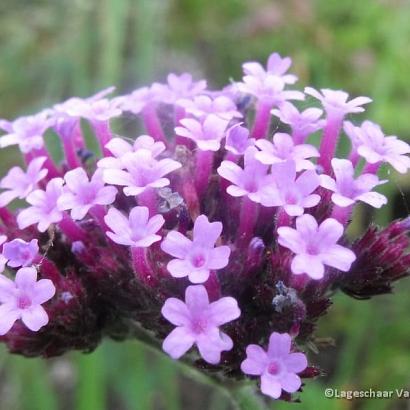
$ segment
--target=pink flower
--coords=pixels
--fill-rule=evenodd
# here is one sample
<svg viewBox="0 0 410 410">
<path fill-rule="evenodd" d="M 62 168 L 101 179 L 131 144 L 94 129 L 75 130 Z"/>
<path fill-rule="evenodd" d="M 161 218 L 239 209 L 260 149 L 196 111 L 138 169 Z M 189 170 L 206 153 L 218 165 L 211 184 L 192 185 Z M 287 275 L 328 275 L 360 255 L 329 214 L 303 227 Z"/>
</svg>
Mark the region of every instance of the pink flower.
<svg viewBox="0 0 410 410">
<path fill-rule="evenodd" d="M 52 122 L 49 118 L 49 111 L 43 111 L 39 113 L 31 116 L 21 117 L 12 122 L 6 121 L 4 120 L 0 121 L 0 128 L 7 132 L 7 134 L 0 137 L 0 149 L 11 145 L 18 145 L 22 153 L 27 153 L 33 150 L 42 148 L 44 144 L 43 136 L 45 132 L 52 124 Z"/>
<path fill-rule="evenodd" d="M 186 112 L 198 118 L 202 118 L 210 114 L 214 114 L 221 118 L 229 121 L 234 118 L 241 118 L 242 114 L 238 111 L 234 102 L 228 97 L 223 95 L 214 97 L 214 99 L 207 95 L 200 95 L 195 97 L 192 99 L 182 99 L 177 101 L 177 104 L 185 108 Z"/>
<path fill-rule="evenodd" d="M 202 283 L 207 281 L 211 270 L 222 269 L 228 265 L 230 253 L 230 248 L 227 246 L 220 246 L 215 248 L 215 244 L 222 232 L 223 227 L 221 222 L 214 222 L 210 223 L 206 215 L 200 215 L 195 221 L 192 241 L 177 231 L 170 231 L 161 244 L 161 249 L 175 258 L 168 263 L 167 268 L 173 277 L 181 278 L 188 276 L 191 283 Z"/>
<path fill-rule="evenodd" d="M 335 176 L 335 180 L 327 175 L 320 175 L 321 186 L 334 192 L 332 195 L 332 201 L 337 205 L 341 207 L 346 207 L 352 205 L 357 201 L 362 201 L 376 208 L 379 208 L 387 203 L 387 198 L 383 195 L 379 193 L 370 191 L 375 187 L 388 181 L 380 181 L 376 175 L 370 174 L 364 174 L 355 179 L 353 165 L 349 160 L 343 159 L 338 159 L 334 158 L 331 162 Z"/>
<path fill-rule="evenodd" d="M 63 191 L 63 179 L 59 178 L 54 178 L 48 182 L 45 191 L 41 190 L 36 190 L 32 192 L 27 196 L 26 201 L 33 206 L 31 206 L 21 211 L 17 217 L 17 222 L 20 229 L 24 229 L 29 226 L 34 224 L 38 224 L 37 228 L 41 232 L 45 232 L 51 224 L 56 223 L 61 221 L 63 217 L 63 213 L 58 209 L 57 202 Z"/>
<path fill-rule="evenodd" d="M 32 239 L 30 243 L 18 238 L 6 243 L 3 246 L 3 256 L 8 260 L 7 265 L 14 268 L 22 266 L 25 267 L 31 265 L 33 261 L 37 255 L 39 250 L 38 243 L 38 239 Z"/>
<path fill-rule="evenodd" d="M 98 161 L 98 167 L 103 168 L 117 168 L 121 169 L 125 167 L 120 160 L 126 153 L 135 152 L 142 148 L 150 151 L 154 159 L 166 150 L 164 142 L 156 141 L 151 137 L 147 135 L 141 135 L 131 144 L 122 138 L 112 138 L 105 146 L 113 155 L 115 157 L 105 157 Z"/>
<path fill-rule="evenodd" d="M 260 191 L 263 186 L 270 183 L 272 178 L 267 175 L 269 166 L 261 163 L 256 158 L 257 148 L 251 147 L 246 150 L 244 157 L 244 168 L 231 161 L 223 161 L 217 170 L 219 175 L 232 183 L 232 185 L 228 186 L 227 191 L 231 196 L 238 197 L 246 196 L 251 200 L 258 203 L 260 202 Z"/>
<path fill-rule="evenodd" d="M 272 165 L 271 173 L 274 182 L 262 188 L 260 192 L 261 204 L 265 206 L 272 207 L 281 206 L 289 216 L 298 216 L 304 214 L 304 208 L 310 208 L 317 205 L 320 200 L 320 196 L 312 193 L 319 185 L 319 177 L 314 170 L 310 170 L 306 171 L 296 178 L 296 170 L 294 161 L 288 161 Z"/>
<path fill-rule="evenodd" d="M 37 282 L 37 272 L 35 268 L 31 267 L 26 267 L 18 270 L 16 277 L 14 282 L 5 276 L 0 275 L 0 335 L 6 334 L 12 327 L 16 320 L 21 319 L 28 328 L 33 331 L 37 331 L 48 323 L 49 319 L 47 313 L 41 305 L 51 299 L 55 293 L 55 287 L 50 279 L 42 279 Z"/>
<path fill-rule="evenodd" d="M 282 334 L 274 332 L 270 335 L 269 344 L 267 352 L 261 347 L 255 344 L 248 345 L 246 352 L 247 356 L 241 365 L 242 372 L 249 375 L 257 376 L 261 376 L 261 392 L 277 400 L 281 395 L 283 390 L 289 393 L 296 392 L 301 386 L 301 378 L 296 374 L 303 371 L 307 366 L 307 360 L 305 354 L 301 353 L 291 353 L 291 339 L 290 335 L 286 333 Z"/>
<path fill-rule="evenodd" d="M 305 273 L 314 279 L 321 279 L 324 275 L 325 270 L 324 265 L 330 266 L 342 271 L 348 271 L 356 258 L 353 252 L 347 248 L 337 244 L 337 242 L 343 234 L 343 225 L 334 219 L 329 218 L 322 222 L 319 227 L 313 216 L 306 214 L 296 218 L 296 229 L 288 227 L 282 227 L 278 228 L 278 232 L 279 236 L 278 240 L 279 244 L 289 249 L 296 254 L 291 263 L 291 269 L 294 274 L 301 274 Z"/>
<path fill-rule="evenodd" d="M 266 71 L 260 63 L 256 62 L 248 62 L 243 64 L 243 70 L 246 75 L 264 79 L 268 76 L 276 76 L 280 78 L 283 82 L 289 84 L 294 84 L 297 80 L 297 76 L 290 74 L 286 74 L 290 67 L 292 63 L 291 58 L 287 57 L 282 58 L 278 53 L 272 53 L 269 57 L 267 62 L 267 66 Z"/>
<path fill-rule="evenodd" d="M 362 125 L 357 135 L 359 140 L 357 151 L 359 155 L 365 158 L 368 163 L 373 164 L 381 162 L 387 162 L 397 171 L 403 174 L 410 168 L 410 159 L 406 154 L 410 154 L 410 145 L 405 142 L 400 140 L 395 136 L 385 136 L 379 125 L 369 121 L 365 121 Z"/>
<path fill-rule="evenodd" d="M 324 125 L 324 121 L 319 119 L 322 115 L 323 111 L 317 108 L 308 108 L 300 113 L 293 104 L 288 102 L 281 105 L 279 109 L 272 110 L 272 114 L 276 116 L 284 123 L 291 126 L 293 137 L 297 137 L 302 143 L 306 138 L 306 137 L 322 128 Z"/>
<path fill-rule="evenodd" d="M 201 151 L 217 151 L 220 149 L 221 141 L 224 137 L 226 128 L 228 124 L 227 120 L 221 118 L 214 114 L 208 114 L 203 120 L 199 121 L 195 119 L 191 119 L 187 118 L 180 121 L 181 127 L 176 127 L 175 131 L 177 135 L 193 140 Z"/>
<path fill-rule="evenodd" d="M 364 112 L 362 105 L 372 102 L 371 98 L 360 96 L 348 101 L 349 95 L 344 91 L 325 89 L 321 89 L 320 92 L 310 87 L 305 87 L 305 93 L 314 97 L 320 100 L 328 116 L 342 118 L 350 113 L 357 113 Z"/>
<path fill-rule="evenodd" d="M 39 157 L 32 160 L 29 164 L 25 173 L 20 167 L 14 167 L 10 169 L 6 176 L 1 179 L 0 184 L 0 188 L 7 190 L 0 194 L 0 207 L 6 206 L 16 198 L 23 199 L 36 187 L 37 183 L 43 179 L 48 173 L 47 169 L 42 169 L 42 166 L 47 159 L 44 157 Z"/>
<path fill-rule="evenodd" d="M 224 297 L 210 304 L 208 296 L 205 286 L 200 285 L 188 286 L 185 293 L 185 303 L 178 299 L 174 298 L 167 298 L 161 312 L 164 317 L 177 327 L 165 338 L 162 346 L 163 350 L 174 359 L 178 359 L 183 355 L 196 343 L 201 357 L 207 362 L 211 364 L 216 364 L 220 362 L 221 351 L 230 351 L 233 346 L 232 339 L 225 333 L 220 331 L 219 327 L 224 324 L 236 319 L 240 316 L 240 310 L 235 299 L 231 297 Z"/>
<path fill-rule="evenodd" d="M 149 211 L 147 207 L 138 206 L 131 209 L 129 216 L 128 218 L 115 208 L 110 208 L 104 220 L 107 225 L 112 231 L 106 232 L 107 236 L 114 242 L 121 245 L 130 246 L 141 248 L 147 248 L 153 243 L 161 240 L 161 236 L 157 234 L 165 222 L 162 215 L 156 215 L 149 219 Z"/>
<path fill-rule="evenodd" d="M 122 111 L 130 112 L 136 115 L 140 114 L 147 104 L 154 100 L 154 94 L 150 87 L 143 87 L 135 90 L 130 94 L 114 98 L 113 100 Z"/>
<path fill-rule="evenodd" d="M 289 100 L 303 100 L 305 95 L 301 92 L 292 90 L 285 90 L 285 83 L 282 78 L 275 75 L 269 75 L 261 77 L 252 75 L 245 75 L 242 82 L 236 84 L 240 92 L 251 95 L 267 104 L 274 106 L 279 106 Z"/>
<path fill-rule="evenodd" d="M 91 208 L 96 205 L 108 205 L 114 202 L 117 192 L 117 188 L 110 186 L 104 186 L 104 182 L 102 178 L 102 170 L 97 170 L 91 178 L 90 181 L 84 168 L 77 168 L 67 172 L 64 177 L 66 183 L 64 192 L 59 198 L 57 203 L 60 210 L 71 210 L 71 217 L 75 220 L 79 220 L 83 219 Z"/>
<path fill-rule="evenodd" d="M 184 98 L 191 98 L 199 94 L 203 93 L 207 86 L 206 80 L 201 80 L 197 82 L 193 81 L 192 75 L 188 73 L 184 73 L 180 75 L 170 73 L 167 78 L 167 84 L 154 83 L 151 88 L 153 94 L 155 99 L 161 102 L 169 104 L 174 104 L 178 100 Z"/>
<path fill-rule="evenodd" d="M 249 130 L 241 124 L 236 124 L 228 129 L 226 133 L 226 138 L 225 149 L 231 152 L 236 155 L 243 155 L 248 148 L 254 145 L 256 139 L 249 138 L 249 134 L 250 134 Z"/>
<path fill-rule="evenodd" d="M 255 145 L 262 151 L 255 153 L 255 158 L 264 164 L 269 165 L 290 160 L 295 162 L 297 171 L 305 169 L 314 169 L 315 167 L 313 163 L 306 158 L 318 157 L 319 153 L 314 146 L 307 144 L 301 144 L 295 145 L 291 136 L 284 133 L 276 133 L 273 137 L 273 142 L 264 139 L 256 140 Z"/>
<path fill-rule="evenodd" d="M 129 152 L 120 157 L 122 165 L 125 169 L 118 169 L 118 167 L 104 169 L 103 176 L 104 183 L 116 185 L 124 186 L 124 194 L 130 196 L 139 195 L 148 188 L 161 188 L 167 186 L 170 182 L 168 178 L 163 177 L 181 167 L 180 163 L 171 159 L 167 159 L 157 160 L 149 149 L 141 148 L 134 152 Z"/>
</svg>

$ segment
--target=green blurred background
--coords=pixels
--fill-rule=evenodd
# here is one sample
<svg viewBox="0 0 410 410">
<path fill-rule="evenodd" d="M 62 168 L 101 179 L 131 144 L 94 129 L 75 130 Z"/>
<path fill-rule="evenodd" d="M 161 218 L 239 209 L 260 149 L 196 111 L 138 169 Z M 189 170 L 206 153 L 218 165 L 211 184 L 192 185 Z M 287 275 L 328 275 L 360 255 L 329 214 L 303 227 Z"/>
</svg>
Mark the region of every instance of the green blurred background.
<svg viewBox="0 0 410 410">
<path fill-rule="evenodd" d="M 34 112 L 72 95 L 87 96 L 106 86 L 116 85 L 120 93 L 154 80 L 161 80 L 168 71 L 191 71 L 197 78 L 208 77 L 211 86 L 221 86 L 231 78 L 240 79 L 242 61 L 257 59 L 264 62 L 272 50 L 291 56 L 301 85 L 345 89 L 354 95 L 367 95 L 375 99 L 368 111 L 370 118 L 380 123 L 387 132 L 408 140 L 410 135 L 410 1 L 404 0 L 151 0 L 0 0 L 0 117 L 11 119 L 21 114 Z M 2 349 L 0 356 L 0 410 L 43 410 L 60 409 L 91 410 L 208 409 L 217 410 L 230 409 L 231 405 L 221 393 L 197 383 L 190 375 L 181 373 L 169 359 L 146 352 L 137 342 L 117 344 L 108 340 L 92 354 L 73 353 L 50 361 L 12 357 Z M 310 354 L 311 362 L 321 365 L 328 372 L 325 378 L 308 382 L 299 409 L 408 409 L 409 402 L 397 400 L 329 400 L 324 397 L 324 387 L 344 389 L 386 389 L 410 387 L 410 284 L 406 281 L 396 288 L 395 296 L 383 296 L 368 302 L 353 301 L 342 295 L 337 296 L 329 314 L 320 322 L 319 337 L 333 337 L 334 345 L 322 349 L 320 355 Z M 391 173 L 392 184 L 383 190 L 391 198 L 390 205 L 374 216 L 383 225 L 394 217 L 407 215 L 409 177 Z M 17 158 L 7 149 L 7 155 L 0 153 L 0 166 L 3 172 Z M 273 409 L 288 409 L 291 404 L 273 403 Z M 353 228 L 353 232 L 362 229 L 359 222 Z M 358 219 L 366 217 L 359 212 Z"/>
</svg>

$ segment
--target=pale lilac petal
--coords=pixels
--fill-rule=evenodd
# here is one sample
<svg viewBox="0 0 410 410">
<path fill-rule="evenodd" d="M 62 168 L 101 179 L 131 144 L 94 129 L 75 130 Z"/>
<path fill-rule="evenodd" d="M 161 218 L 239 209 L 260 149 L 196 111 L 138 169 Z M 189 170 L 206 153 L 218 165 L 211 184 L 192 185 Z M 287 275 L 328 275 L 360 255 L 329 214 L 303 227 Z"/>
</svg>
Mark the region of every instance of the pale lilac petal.
<svg viewBox="0 0 410 410">
<path fill-rule="evenodd" d="M 210 270 L 205 268 L 192 270 L 194 269 L 191 266 L 191 270 L 188 276 L 191 283 L 198 284 L 206 282 L 208 279 L 210 274 Z"/>
<path fill-rule="evenodd" d="M 277 399 L 281 396 L 282 388 L 281 390 L 281 385 L 277 380 L 277 379 L 269 374 L 266 373 L 261 376 L 261 391 L 262 393 L 271 397 L 275 399 Z"/>
<path fill-rule="evenodd" d="M 221 246 L 211 250 L 209 257 L 208 267 L 211 269 L 221 269 L 227 266 L 229 262 L 229 258 L 231 251 L 229 247 L 227 246 Z"/>
<path fill-rule="evenodd" d="M 270 359 L 287 355 L 290 351 L 291 345 L 291 337 L 287 333 L 281 334 L 274 331 L 269 338 L 268 355 Z"/>
<path fill-rule="evenodd" d="M 294 274 L 301 274 L 305 273 L 309 275 L 312 279 L 319 279 L 323 278 L 325 270 L 321 258 L 314 255 L 302 254 L 297 254 L 293 259 L 291 265 L 291 269 Z"/>
<path fill-rule="evenodd" d="M 185 258 L 189 251 L 192 245 L 191 241 L 179 232 L 175 231 L 170 231 L 161 244 L 161 249 L 165 252 L 177 258 Z"/>
<path fill-rule="evenodd" d="M 37 305 L 21 311 L 21 318 L 23 322 L 29 329 L 33 331 L 37 331 L 48 323 L 49 319 L 47 314 L 43 307 L 39 305 Z"/>
<path fill-rule="evenodd" d="M 190 311 L 195 313 L 198 312 L 202 312 L 209 307 L 209 301 L 208 294 L 206 288 L 202 285 L 197 285 L 195 286 L 188 286 L 185 292 L 185 301 L 187 306 Z"/>
<path fill-rule="evenodd" d="M 37 271 L 35 268 L 31 267 L 26 267 L 18 270 L 18 271 L 15 278 L 15 282 L 18 288 L 23 289 L 28 289 L 30 288 L 36 283 L 37 279 Z"/>
<path fill-rule="evenodd" d="M 34 294 L 32 298 L 32 302 L 36 304 L 42 304 L 49 300 L 55 295 L 56 291 L 56 289 L 52 281 L 48 279 L 42 279 L 35 283 L 33 288 L 34 292 Z"/>
<path fill-rule="evenodd" d="M 162 349 L 170 356 L 174 359 L 178 359 L 182 356 L 194 345 L 195 339 L 185 328 L 181 327 L 176 327 L 165 339 L 162 345 Z"/>
<path fill-rule="evenodd" d="M 324 252 L 322 256 L 323 262 L 328 265 L 338 269 L 345 272 L 349 271 L 352 264 L 356 258 L 354 252 L 349 249 L 336 244 L 329 249 Z"/>
<path fill-rule="evenodd" d="M 233 341 L 229 336 L 222 332 L 220 332 L 218 328 L 215 328 L 205 334 L 200 335 L 197 340 L 197 346 L 202 358 L 207 362 L 211 364 L 218 364 L 220 361 L 221 352 L 231 350 L 233 346 Z"/>
<path fill-rule="evenodd" d="M 301 385 L 301 381 L 300 377 L 293 373 L 287 373 L 283 375 L 282 375 L 280 379 L 280 382 L 282 389 L 289 393 L 291 393 L 295 392 L 299 389 Z"/>
<path fill-rule="evenodd" d="M 343 235 L 344 229 L 343 225 L 335 219 L 331 218 L 327 218 L 319 227 L 318 232 L 318 240 L 323 243 L 327 243 L 331 244 L 337 242 L 341 237 Z"/>
<path fill-rule="evenodd" d="M 379 193 L 375 192 L 367 192 L 363 194 L 362 194 L 357 197 L 357 199 L 362 201 L 376 208 L 381 208 L 382 206 L 386 205 L 388 201 L 387 198 L 383 195 Z"/>
<path fill-rule="evenodd" d="M 188 309 L 186 305 L 181 300 L 174 298 L 168 298 L 165 303 L 161 310 L 162 314 L 168 321 L 177 326 L 188 326 L 190 322 L 190 314 Z"/>
<path fill-rule="evenodd" d="M 265 371 L 267 364 L 268 366 L 269 360 L 267 354 L 260 346 L 253 344 L 247 346 L 246 351 L 247 357 L 241 364 L 241 369 L 245 374 L 254 375 L 261 375 Z"/>
<path fill-rule="evenodd" d="M 236 319 L 240 316 L 241 313 L 236 300 L 232 297 L 223 297 L 209 305 L 208 316 L 210 322 L 215 326 L 219 326 Z"/>
<path fill-rule="evenodd" d="M 297 373 L 304 371 L 308 364 L 307 361 L 305 354 L 301 353 L 292 353 L 284 359 L 284 362 L 288 371 L 288 372 Z"/>
<path fill-rule="evenodd" d="M 184 260 L 176 259 L 172 259 L 167 265 L 167 269 L 173 277 L 180 278 L 187 276 L 191 273 L 192 269 L 193 269 L 191 264 L 188 261 Z"/>
<path fill-rule="evenodd" d="M 0 305 L 0 336 L 4 335 L 11 329 L 14 324 L 16 320 L 20 318 L 20 314 L 19 310 L 15 309 L 11 305 L 7 304 L 2 304 L 4 305 Z"/>
<path fill-rule="evenodd" d="M 279 236 L 278 241 L 280 245 L 285 247 L 291 250 L 296 253 L 304 246 L 303 240 L 299 232 L 292 228 L 288 227 L 279 227 L 277 230 Z"/>
<path fill-rule="evenodd" d="M 221 222 L 209 222 L 208 218 L 204 215 L 200 215 L 195 221 L 193 232 L 193 239 L 195 243 L 202 245 L 205 247 L 213 247 L 216 241 L 219 237 L 221 235 L 223 226 Z"/>
</svg>

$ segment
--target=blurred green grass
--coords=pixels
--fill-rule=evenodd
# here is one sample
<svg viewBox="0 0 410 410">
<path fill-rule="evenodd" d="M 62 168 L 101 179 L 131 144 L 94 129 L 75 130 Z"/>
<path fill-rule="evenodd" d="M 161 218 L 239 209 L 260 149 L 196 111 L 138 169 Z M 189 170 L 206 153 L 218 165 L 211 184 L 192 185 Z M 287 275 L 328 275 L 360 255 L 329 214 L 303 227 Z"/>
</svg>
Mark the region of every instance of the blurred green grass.
<svg viewBox="0 0 410 410">
<path fill-rule="evenodd" d="M 369 95 L 375 100 L 367 113 L 390 133 L 409 139 L 410 82 L 409 77 L 410 45 L 410 3 L 406 0 L 290 0 L 286 1 L 246 0 L 103 0 L 2 0 L 0 7 L 0 116 L 7 118 L 34 111 L 73 95 L 86 96 L 105 86 L 116 85 L 121 92 L 163 77 L 169 71 L 192 71 L 197 77 L 206 76 L 215 87 L 226 83 L 230 77 L 240 78 L 241 62 L 252 59 L 264 60 L 273 49 L 294 58 L 294 70 L 299 74 L 301 84 L 345 89 L 355 95 Z M 226 398 L 182 375 L 168 358 L 154 355 L 137 343 L 116 343 L 107 341 L 89 356 L 76 353 L 48 361 L 9 356 L 3 349 L 0 358 L 0 408 L 8 410 L 49 410 L 60 409 L 97 410 L 204 409 L 221 410 L 230 408 Z M 325 378 L 308 382 L 299 408 L 324 410 L 361 409 L 396 409 L 404 404 L 389 400 L 345 401 L 324 399 L 324 387 L 385 389 L 410 386 L 409 281 L 399 286 L 394 296 L 383 296 L 368 302 L 354 302 L 341 294 L 337 297 L 329 315 L 320 323 L 319 336 L 333 336 L 337 346 L 324 349 L 319 357 L 312 354 L 311 361 L 322 365 L 329 373 Z M 383 224 L 407 209 L 405 193 L 409 190 L 409 178 L 393 175 L 393 184 L 384 188 L 394 204 L 377 214 L 377 221 Z M 1 169 L 7 169 L 15 158 L 1 152 Z M 274 403 L 274 409 L 291 408 L 287 403 Z M 353 230 L 360 231 L 360 223 Z"/>
</svg>

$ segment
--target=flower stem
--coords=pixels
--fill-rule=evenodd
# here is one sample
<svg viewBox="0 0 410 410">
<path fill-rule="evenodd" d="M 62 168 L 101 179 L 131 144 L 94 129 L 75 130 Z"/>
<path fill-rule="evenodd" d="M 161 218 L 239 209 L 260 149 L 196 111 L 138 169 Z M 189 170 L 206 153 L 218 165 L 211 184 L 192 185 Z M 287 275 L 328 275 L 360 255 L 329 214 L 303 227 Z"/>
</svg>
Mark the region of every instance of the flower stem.
<svg viewBox="0 0 410 410">
<path fill-rule="evenodd" d="M 354 206 L 340 207 L 334 204 L 331 217 L 335 219 L 341 223 L 341 224 L 345 225 L 348 223 L 353 207 Z"/>
<path fill-rule="evenodd" d="M 158 213 L 157 198 L 157 194 L 155 189 L 149 187 L 144 190 L 145 191 L 138 195 L 138 205 L 147 207 L 149 211 L 149 216 L 151 217 L 157 214 Z"/>
<path fill-rule="evenodd" d="M 140 280 L 145 284 L 149 286 L 155 285 L 157 281 L 156 280 L 155 275 L 152 269 L 148 260 L 147 253 L 147 248 L 137 247 L 131 247 L 131 253 L 134 270 L 136 277 Z"/>
<path fill-rule="evenodd" d="M 256 139 L 260 139 L 265 137 L 268 132 L 270 124 L 271 117 L 271 113 L 272 105 L 260 99 L 257 104 L 253 128 L 251 132 L 251 137 Z"/>
<path fill-rule="evenodd" d="M 259 210 L 259 204 L 252 201 L 247 197 L 243 197 L 242 202 L 240 214 L 240 219 L 238 231 L 238 245 L 247 245 L 251 239 L 254 233 L 255 226 L 257 221 Z"/>
<path fill-rule="evenodd" d="M 325 173 L 329 173 L 331 169 L 331 161 L 334 156 L 335 151 L 337 146 L 339 135 L 343 122 L 343 117 L 337 116 L 328 116 L 322 139 L 319 151 L 320 152 L 320 156 L 318 160 L 318 164 L 322 166 Z"/>
<path fill-rule="evenodd" d="M 75 222 L 67 215 L 64 215 L 63 219 L 58 223 L 58 225 L 62 232 L 72 241 L 84 241 L 87 239 L 87 235 L 85 231 Z"/>
<path fill-rule="evenodd" d="M 142 111 L 143 122 L 148 134 L 152 137 L 157 141 L 163 141 L 167 146 L 167 141 L 165 136 L 159 119 L 157 113 L 156 105 L 152 103 L 148 103 Z"/>
<path fill-rule="evenodd" d="M 378 162 L 373 164 L 367 162 L 362 172 L 362 174 L 366 174 L 367 173 L 376 175 L 382 163 Z"/>
<path fill-rule="evenodd" d="M 112 133 L 110 128 L 109 121 L 93 121 L 92 124 L 93 129 L 101 148 L 101 150 L 104 156 L 112 156 L 111 152 L 104 146 L 110 141 L 112 137 Z"/>
<path fill-rule="evenodd" d="M 212 172 L 213 167 L 214 153 L 211 151 L 207 151 L 197 150 L 196 154 L 195 181 L 195 185 L 197 192 L 199 198 L 201 198 L 207 189 L 208 185 L 209 178 Z"/>
</svg>

